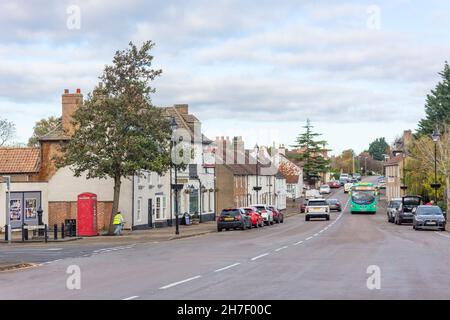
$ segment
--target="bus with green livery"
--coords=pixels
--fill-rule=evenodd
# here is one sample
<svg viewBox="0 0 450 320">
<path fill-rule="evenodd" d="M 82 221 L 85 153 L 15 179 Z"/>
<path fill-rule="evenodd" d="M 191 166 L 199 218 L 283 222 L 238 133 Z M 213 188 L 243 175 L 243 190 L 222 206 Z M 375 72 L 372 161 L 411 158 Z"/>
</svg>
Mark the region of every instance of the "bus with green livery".
<svg viewBox="0 0 450 320">
<path fill-rule="evenodd" d="M 354 183 L 351 189 L 350 194 L 350 212 L 353 213 L 363 212 L 364 213 L 376 213 L 376 208 L 377 202 L 376 191 L 375 186 L 371 183 L 363 182 L 358 183 Z"/>
</svg>

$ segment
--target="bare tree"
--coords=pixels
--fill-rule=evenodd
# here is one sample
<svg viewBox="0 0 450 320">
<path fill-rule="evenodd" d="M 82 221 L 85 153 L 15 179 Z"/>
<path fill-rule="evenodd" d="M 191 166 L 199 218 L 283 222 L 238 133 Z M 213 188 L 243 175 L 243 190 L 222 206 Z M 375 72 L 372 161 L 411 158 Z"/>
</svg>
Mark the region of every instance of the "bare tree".
<svg viewBox="0 0 450 320">
<path fill-rule="evenodd" d="M 430 136 L 423 136 L 414 141 L 412 157 L 419 161 L 422 169 L 428 172 L 434 172 L 435 164 L 435 143 L 437 143 L 437 151 L 436 162 L 437 172 L 444 177 L 446 190 L 445 191 L 446 199 L 450 199 L 450 127 L 446 125 L 445 130 L 441 135 L 440 139 L 436 142 L 433 141 Z"/>
<path fill-rule="evenodd" d="M 0 118 L 0 147 L 3 146 L 14 137 L 15 133 L 15 127 L 14 123 L 8 121 L 8 120 Z"/>
</svg>

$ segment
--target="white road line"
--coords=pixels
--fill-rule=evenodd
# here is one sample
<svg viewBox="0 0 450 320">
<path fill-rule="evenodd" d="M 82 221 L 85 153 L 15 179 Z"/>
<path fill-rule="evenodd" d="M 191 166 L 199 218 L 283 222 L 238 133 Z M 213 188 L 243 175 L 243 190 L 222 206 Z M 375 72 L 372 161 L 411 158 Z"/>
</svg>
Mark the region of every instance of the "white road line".
<svg viewBox="0 0 450 320">
<path fill-rule="evenodd" d="M 282 246 L 284 247 L 281 247 L 275 250 L 276 252 L 280 252 L 279 251 L 289 248 L 286 246 Z"/>
<path fill-rule="evenodd" d="M 213 272 L 219 272 L 227 270 L 236 266 L 240 265 L 240 263 L 234 263 L 234 264 L 218 269 Z"/>
<path fill-rule="evenodd" d="M 262 254 L 258 256 L 251 258 L 251 261 L 254 261 L 263 257 L 269 255 L 269 253 L 265 253 L 263 254 Z"/>
<path fill-rule="evenodd" d="M 307 238 L 304 240 L 306 241 L 310 240 L 314 237 L 311 236 Z"/>
<path fill-rule="evenodd" d="M 132 296 L 127 298 L 121 299 L 124 300 L 132 300 L 140 297 L 138 296 Z"/>
<path fill-rule="evenodd" d="M 61 248 L 50 248 L 46 250 L 50 251 L 59 251 L 64 249 Z"/>
<path fill-rule="evenodd" d="M 304 242 L 302 239 L 301 241 L 299 241 L 295 243 L 294 244 L 294 245 L 298 245 Z"/>
<path fill-rule="evenodd" d="M 448 235 L 443 234 L 439 232 L 436 231 L 434 232 L 440 236 L 447 238 L 450 238 L 450 236 Z"/>
<path fill-rule="evenodd" d="M 319 234 L 324 232 L 326 230 L 324 229 L 323 229 L 319 231 Z"/>
<path fill-rule="evenodd" d="M 184 283 L 200 278 L 202 277 L 199 275 L 197 276 L 196 276 L 180 281 L 158 288 L 161 290 L 167 289 Z"/>
<path fill-rule="evenodd" d="M 319 233 L 315 233 L 313 236 L 315 237 L 319 235 Z"/>
</svg>

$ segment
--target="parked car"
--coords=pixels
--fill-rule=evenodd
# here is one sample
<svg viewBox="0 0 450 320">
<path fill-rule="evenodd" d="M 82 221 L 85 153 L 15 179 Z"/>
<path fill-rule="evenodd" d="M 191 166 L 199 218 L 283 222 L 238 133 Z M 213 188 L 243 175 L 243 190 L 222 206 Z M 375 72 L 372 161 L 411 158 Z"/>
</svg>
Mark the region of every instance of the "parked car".
<svg viewBox="0 0 450 320">
<path fill-rule="evenodd" d="M 265 224 L 268 225 L 273 225 L 274 223 L 273 213 L 266 204 L 256 204 L 255 205 L 251 205 L 252 208 L 253 206 L 262 217 Z"/>
<path fill-rule="evenodd" d="M 342 187 L 343 186 L 346 185 L 344 184 L 350 181 L 350 178 L 348 174 L 341 174 L 339 180 L 339 181 Z"/>
<path fill-rule="evenodd" d="M 328 199 L 326 200 L 330 208 L 330 212 L 332 210 L 337 210 L 335 211 L 341 212 L 342 210 L 341 202 L 337 199 Z"/>
<path fill-rule="evenodd" d="M 382 176 L 377 179 L 378 184 L 378 188 L 381 189 L 386 189 L 386 184 L 384 176 Z"/>
<path fill-rule="evenodd" d="M 252 226 L 256 228 L 265 226 L 264 225 L 264 222 L 262 216 L 257 212 L 256 208 L 250 207 L 242 207 L 240 209 L 245 211 L 248 216 L 249 214 L 252 224 Z"/>
<path fill-rule="evenodd" d="M 339 182 L 340 181 L 333 180 L 331 181 L 329 181 L 328 184 L 330 188 L 340 188 L 341 186 Z"/>
<path fill-rule="evenodd" d="M 413 217 L 414 217 L 412 212 L 414 208 L 422 204 L 422 198 L 419 196 L 405 196 L 403 197 L 402 198 L 402 202 L 398 210 L 395 212 L 394 221 L 395 224 L 400 225 L 405 222 L 413 222 Z"/>
<path fill-rule="evenodd" d="M 422 229 L 445 230 L 446 220 L 440 207 L 436 206 L 425 205 L 421 205 L 413 208 L 413 229 L 417 230 Z"/>
<path fill-rule="evenodd" d="M 307 202 L 307 200 L 303 200 L 301 204 L 300 205 L 300 211 L 301 213 L 305 213 Z"/>
<path fill-rule="evenodd" d="M 321 185 L 319 189 L 320 194 L 330 194 L 331 192 L 330 186 L 326 184 L 322 185 Z"/>
<path fill-rule="evenodd" d="M 327 220 L 330 220 L 330 208 L 328 204 L 325 199 L 310 199 L 307 204 L 305 212 L 306 212 L 305 219 L 307 221 L 308 221 L 312 218 L 323 218 Z"/>
<path fill-rule="evenodd" d="M 351 182 L 347 182 L 346 184 L 345 182 L 344 189 L 344 193 L 348 193 L 350 192 L 353 185 L 353 183 Z"/>
<path fill-rule="evenodd" d="M 395 215 L 397 211 L 398 210 L 400 209 L 402 200 L 401 198 L 394 198 L 390 200 L 387 207 L 387 216 L 388 222 L 393 223 L 395 219 Z"/>
<path fill-rule="evenodd" d="M 354 173 L 353 176 L 353 178 L 357 179 L 357 181 L 361 181 L 362 177 L 360 176 L 362 175 L 358 173 Z"/>
<path fill-rule="evenodd" d="M 314 198 L 318 198 L 322 197 L 320 195 L 320 191 L 316 189 L 310 189 L 305 191 L 305 198 L 308 199 Z"/>
<path fill-rule="evenodd" d="M 245 211 L 238 208 L 231 208 L 222 210 L 217 222 L 217 228 L 220 233 L 224 229 L 228 230 L 233 229 L 238 229 L 244 230 L 252 227 L 251 219 L 250 216 L 245 213 Z"/>
<path fill-rule="evenodd" d="M 283 223 L 284 221 L 284 217 L 283 213 L 274 207 L 273 206 L 269 206 L 269 208 L 273 213 L 274 222 L 279 223 Z"/>
</svg>

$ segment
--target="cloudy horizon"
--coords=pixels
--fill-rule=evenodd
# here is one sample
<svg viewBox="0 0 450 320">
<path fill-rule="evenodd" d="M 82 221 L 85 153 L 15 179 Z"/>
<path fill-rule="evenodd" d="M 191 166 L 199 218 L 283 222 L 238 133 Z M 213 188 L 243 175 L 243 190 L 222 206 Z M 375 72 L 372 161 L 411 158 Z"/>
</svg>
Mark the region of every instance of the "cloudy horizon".
<svg viewBox="0 0 450 320">
<path fill-rule="evenodd" d="M 201 122 L 207 137 L 242 135 L 248 148 L 256 143 L 269 145 L 278 144 L 292 145 L 309 117 L 335 154 L 349 148 L 361 153 L 377 137 L 385 137 L 389 143 L 407 129 L 416 129 L 418 120 L 423 116 L 426 96 L 439 80 L 438 72 L 442 70 L 450 48 L 450 44 L 444 41 L 450 22 L 446 15 L 450 5 L 435 0 L 425 3 L 417 1 L 342 1 L 339 5 L 332 1 L 213 1 L 99 1 L 46 1 L 46 5 L 21 1 L 3 1 L 0 5 L 0 116 L 16 123 L 18 141 L 26 142 L 36 121 L 49 116 L 60 116 L 60 99 L 64 89 L 80 88 L 85 95 L 93 89 L 104 66 L 111 63 L 115 51 L 126 48 L 129 40 L 139 44 L 147 40 L 154 41 L 154 68 L 161 68 L 163 73 L 153 84 L 157 91 L 153 96 L 153 103 L 158 106 L 186 103 Z M 78 9 L 80 14 L 79 25 L 70 20 Z"/>
</svg>

